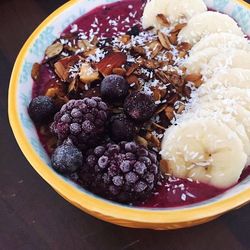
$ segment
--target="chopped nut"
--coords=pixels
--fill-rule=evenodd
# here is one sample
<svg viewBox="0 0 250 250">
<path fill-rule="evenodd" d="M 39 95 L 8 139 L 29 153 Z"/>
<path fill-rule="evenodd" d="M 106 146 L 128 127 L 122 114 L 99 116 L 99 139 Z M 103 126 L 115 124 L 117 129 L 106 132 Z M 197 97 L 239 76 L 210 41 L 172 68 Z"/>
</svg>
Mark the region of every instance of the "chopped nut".
<svg viewBox="0 0 250 250">
<path fill-rule="evenodd" d="M 156 89 L 153 90 L 153 97 L 155 101 L 159 101 L 161 98 L 161 94 L 160 90 L 156 88 Z"/>
<path fill-rule="evenodd" d="M 152 134 L 151 138 L 150 139 L 151 142 L 155 147 L 160 148 L 160 141 L 156 136 Z"/>
<path fill-rule="evenodd" d="M 193 82 L 195 87 L 197 88 L 200 87 L 203 82 L 202 78 Z"/>
<path fill-rule="evenodd" d="M 68 92 L 77 91 L 79 83 L 79 80 L 77 79 L 73 79 L 73 81 L 69 84 L 68 91 Z"/>
<path fill-rule="evenodd" d="M 81 67 L 79 75 L 80 77 L 81 82 L 86 83 L 84 84 L 89 84 L 94 81 L 99 79 L 99 72 L 91 67 L 91 65 L 87 63 L 83 63 Z"/>
<path fill-rule="evenodd" d="M 92 45 L 96 46 L 98 42 L 98 37 L 96 35 L 92 38 L 91 43 Z"/>
<path fill-rule="evenodd" d="M 143 47 L 139 46 L 134 46 L 132 49 L 133 52 L 138 54 L 141 55 L 145 55 L 145 49 Z"/>
<path fill-rule="evenodd" d="M 96 54 L 96 50 L 98 49 L 94 48 L 89 48 L 91 49 L 88 49 L 82 54 L 86 57 L 90 57 L 88 56 L 95 55 Z"/>
<path fill-rule="evenodd" d="M 177 50 L 181 51 L 185 51 L 185 52 L 189 51 L 192 47 L 192 45 L 186 42 L 183 42 L 178 45 L 177 46 Z"/>
<path fill-rule="evenodd" d="M 126 78 L 128 83 L 132 88 L 133 86 L 133 89 L 137 90 L 141 87 L 140 86 L 139 80 L 137 76 L 132 74 L 131 76 L 130 74 L 130 76 Z"/>
<path fill-rule="evenodd" d="M 159 61 L 153 60 L 145 60 L 144 62 L 144 66 L 149 69 L 156 69 L 160 67 L 160 65 Z"/>
<path fill-rule="evenodd" d="M 176 45 L 177 43 L 177 33 L 170 33 L 169 37 L 168 37 L 170 42 L 172 45 Z"/>
<path fill-rule="evenodd" d="M 168 104 L 173 104 L 179 99 L 179 95 L 177 94 L 173 94 L 168 100 Z"/>
<path fill-rule="evenodd" d="M 165 104 L 161 106 L 159 106 L 161 107 L 157 109 L 155 113 L 158 114 L 165 110 L 165 108 L 166 108 L 168 104 L 167 103 Z"/>
<path fill-rule="evenodd" d="M 123 68 L 113 68 L 112 73 L 115 74 L 123 76 L 127 75 L 126 74 L 126 70 Z"/>
<path fill-rule="evenodd" d="M 55 70 L 55 72 L 59 77 L 61 79 L 64 81 L 67 81 L 69 76 L 69 71 L 70 67 L 76 63 L 80 58 L 80 57 L 76 55 L 74 56 L 66 57 L 58 61 L 54 64 Z"/>
<path fill-rule="evenodd" d="M 123 66 L 127 59 L 127 55 L 121 52 L 111 52 L 111 53 L 105 56 L 101 61 L 96 64 L 96 67 L 103 76 L 106 76 L 111 74 L 114 68 L 117 68 Z"/>
<path fill-rule="evenodd" d="M 153 122 L 152 125 L 157 128 L 164 131 L 166 128 L 162 126 L 159 124 Z"/>
<path fill-rule="evenodd" d="M 170 24 L 170 23 L 165 16 L 166 15 L 160 14 L 159 13 L 156 17 L 158 23 L 163 26 L 169 26 Z"/>
<path fill-rule="evenodd" d="M 171 44 L 167 36 L 161 32 L 159 30 L 158 33 L 158 37 L 160 42 L 162 46 L 168 50 L 172 49 L 171 48 Z"/>
<path fill-rule="evenodd" d="M 81 49 L 83 49 L 83 51 L 86 51 L 90 49 L 94 48 L 94 45 L 92 44 L 87 40 L 78 40 L 77 42 L 77 46 Z"/>
<path fill-rule="evenodd" d="M 165 116 L 171 121 L 174 117 L 174 111 L 173 107 L 169 106 L 167 106 L 164 111 L 165 112 Z"/>
<path fill-rule="evenodd" d="M 169 82 L 168 78 L 167 78 L 165 73 L 162 71 L 156 71 L 155 74 L 156 74 L 156 78 L 157 78 L 161 81 L 166 84 L 166 83 L 170 83 Z"/>
<path fill-rule="evenodd" d="M 135 63 L 134 63 L 127 69 L 126 76 L 127 76 L 131 75 L 139 66 L 139 64 Z"/>
<path fill-rule="evenodd" d="M 202 77 L 202 75 L 198 73 L 197 74 L 193 73 L 194 74 L 190 74 L 185 77 L 185 81 L 188 82 L 194 82 L 200 80 Z"/>
<path fill-rule="evenodd" d="M 178 32 L 188 24 L 184 23 L 180 23 L 178 24 L 177 24 L 171 32 L 172 33 Z"/>
<path fill-rule="evenodd" d="M 40 69 L 40 64 L 38 63 L 34 63 L 32 67 L 31 75 L 32 79 L 36 81 L 39 77 Z"/>
<path fill-rule="evenodd" d="M 150 43 L 149 42 L 148 46 L 151 51 L 151 58 L 153 58 L 159 54 L 159 53 L 162 49 L 163 48 L 160 42 L 156 41 L 154 41 Z"/>
<path fill-rule="evenodd" d="M 147 140 L 140 136 L 137 136 L 135 140 L 136 140 L 137 143 L 145 147 L 149 146 L 148 145 L 148 144 Z"/>
<path fill-rule="evenodd" d="M 130 40 L 131 39 L 130 35 L 123 35 L 120 37 L 120 41 L 125 44 L 127 44 Z"/>
<path fill-rule="evenodd" d="M 185 109 L 185 105 L 183 104 L 181 104 L 178 109 L 176 113 L 179 114 L 181 114 Z"/>
<path fill-rule="evenodd" d="M 49 58 L 50 58 L 54 57 L 58 55 L 62 52 L 63 48 L 63 45 L 59 42 L 57 42 L 53 44 L 48 47 L 47 48 L 45 52 L 45 55 Z"/>
</svg>

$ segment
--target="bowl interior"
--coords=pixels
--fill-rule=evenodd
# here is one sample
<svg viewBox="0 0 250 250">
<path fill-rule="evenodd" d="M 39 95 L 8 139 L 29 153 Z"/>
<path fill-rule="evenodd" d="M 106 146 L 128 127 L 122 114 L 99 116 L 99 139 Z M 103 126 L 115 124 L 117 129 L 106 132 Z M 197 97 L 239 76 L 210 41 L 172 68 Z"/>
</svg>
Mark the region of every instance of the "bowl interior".
<svg viewBox="0 0 250 250">
<path fill-rule="evenodd" d="M 71 1 L 67 4 L 67 8 L 60 9 L 58 12 L 46 25 L 42 25 L 30 38 L 24 47 L 20 55 L 13 72 L 16 76 L 15 80 L 11 84 L 16 86 L 12 90 L 15 92 L 9 94 L 15 98 L 10 98 L 11 105 L 15 107 L 17 117 L 14 118 L 19 122 L 15 124 L 12 121 L 12 127 L 19 127 L 19 131 L 24 134 L 23 140 L 31 145 L 33 150 L 28 154 L 33 154 L 43 162 L 42 168 L 45 168 L 49 171 L 51 171 L 49 158 L 41 144 L 38 137 L 34 126 L 27 113 L 27 107 L 31 99 L 32 86 L 33 82 L 31 76 L 31 70 L 34 62 L 40 62 L 43 57 L 45 49 L 54 41 L 67 26 L 79 17 L 99 5 L 115 2 L 117 0 L 80 0 L 78 1 Z M 237 1 L 221 0 L 205 0 L 206 3 L 209 8 L 215 10 L 228 14 L 235 19 L 247 35 L 250 36 L 250 11 Z M 250 188 L 250 176 L 242 182 L 223 194 L 214 198 L 201 203 L 186 207 L 176 208 L 173 210 L 182 210 L 190 208 L 218 202 L 220 200 L 225 200 L 238 194 Z M 71 184 L 76 191 L 86 194 L 87 192 L 75 185 L 69 180 L 59 175 L 57 176 L 62 179 L 60 180 Z M 18 138 L 19 144 L 22 144 L 22 142 Z M 167 211 L 172 209 L 163 209 Z"/>
</svg>

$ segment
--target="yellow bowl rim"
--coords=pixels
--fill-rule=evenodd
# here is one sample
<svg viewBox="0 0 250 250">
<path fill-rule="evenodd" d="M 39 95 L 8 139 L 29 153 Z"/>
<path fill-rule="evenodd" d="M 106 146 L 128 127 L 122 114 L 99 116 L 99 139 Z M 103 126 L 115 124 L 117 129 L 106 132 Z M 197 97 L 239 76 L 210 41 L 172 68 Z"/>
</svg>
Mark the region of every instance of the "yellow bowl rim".
<svg viewBox="0 0 250 250">
<path fill-rule="evenodd" d="M 74 5 L 79 0 L 71 0 L 57 9 L 51 14 L 38 26 L 25 43 L 19 53 L 13 68 L 10 83 L 8 97 L 8 110 L 9 120 L 15 137 L 21 150 L 31 165 L 47 183 L 51 186 L 62 196 L 76 206 L 91 214 L 93 214 L 99 217 L 103 216 L 107 218 L 113 218 L 113 220 L 121 220 L 129 222 L 143 223 L 149 225 L 189 222 L 211 217 L 218 215 L 249 202 L 250 198 L 250 189 L 245 190 L 229 198 L 211 203 L 200 205 L 196 207 L 182 208 L 183 207 L 166 210 L 140 209 L 121 205 L 113 203 L 84 192 L 64 180 L 42 161 L 28 140 L 23 129 L 18 115 L 17 100 L 17 93 L 18 81 L 22 66 L 26 53 L 33 42 L 38 36 L 41 31 L 60 14 L 68 8 Z M 242 0 L 234 0 L 243 6 L 250 9 L 250 5 Z"/>
</svg>

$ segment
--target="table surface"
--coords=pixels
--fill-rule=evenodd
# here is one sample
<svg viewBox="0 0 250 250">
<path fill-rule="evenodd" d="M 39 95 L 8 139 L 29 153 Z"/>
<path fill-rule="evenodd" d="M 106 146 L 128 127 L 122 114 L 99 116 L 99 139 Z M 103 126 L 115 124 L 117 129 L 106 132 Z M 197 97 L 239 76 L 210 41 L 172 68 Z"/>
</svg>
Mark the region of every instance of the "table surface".
<svg viewBox="0 0 250 250">
<path fill-rule="evenodd" d="M 0 0 L 0 28 L 1 32 L 0 39 L 0 88 L 0 133 L 1 137 L 0 152 L 0 249 L 61 249 L 169 249 L 173 250 L 184 249 L 228 249 L 235 249 L 239 250 L 250 249 L 250 205 L 231 212 L 212 222 L 192 228 L 173 231 L 159 231 L 128 229 L 102 222 L 82 212 L 61 198 L 32 168 L 22 154 L 13 136 L 8 122 L 7 111 L 7 94 L 10 75 L 16 57 L 22 45 L 38 24 L 50 13 L 66 1 L 60 0 Z"/>
</svg>

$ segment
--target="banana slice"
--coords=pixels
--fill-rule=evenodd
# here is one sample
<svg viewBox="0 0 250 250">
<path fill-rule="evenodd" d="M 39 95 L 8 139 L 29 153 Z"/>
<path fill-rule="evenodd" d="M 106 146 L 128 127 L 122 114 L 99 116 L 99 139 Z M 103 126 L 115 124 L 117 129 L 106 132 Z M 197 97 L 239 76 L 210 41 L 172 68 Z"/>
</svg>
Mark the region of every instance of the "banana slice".
<svg viewBox="0 0 250 250">
<path fill-rule="evenodd" d="M 162 147 L 161 156 L 168 162 L 167 172 L 175 176 L 182 178 L 191 178 L 214 186 L 220 188 L 227 188 L 235 184 L 238 180 L 245 166 L 247 157 L 243 150 L 243 145 L 237 134 L 224 124 L 218 121 L 207 119 L 193 119 L 171 128 L 166 131 L 162 143 Z"/>
<path fill-rule="evenodd" d="M 203 67 L 201 73 L 205 78 L 205 79 L 209 78 L 214 74 L 221 70 L 222 69 L 235 68 L 250 69 L 250 52 L 238 49 L 233 49 L 231 50 L 223 51 L 217 55 L 211 58 L 206 67 Z"/>
<path fill-rule="evenodd" d="M 180 123 L 184 121 L 191 120 L 195 118 L 208 118 L 216 121 L 220 121 L 226 125 L 232 130 L 236 133 L 241 140 L 243 144 L 244 151 L 248 157 L 246 166 L 250 165 L 250 123 L 249 125 L 250 119 L 250 112 L 244 109 L 244 108 L 237 104 L 237 102 L 233 100 L 216 100 L 213 102 L 200 102 L 199 105 L 192 106 L 191 109 L 188 110 L 180 117 L 178 122 Z"/>
<path fill-rule="evenodd" d="M 232 68 L 232 69 L 228 69 L 222 70 L 214 74 L 211 79 L 210 79 L 203 83 L 205 85 L 212 89 L 224 87 L 225 88 L 232 87 L 236 87 L 244 89 L 248 88 L 250 89 L 250 69 Z"/>
<path fill-rule="evenodd" d="M 193 45 L 199 41 L 204 37 L 212 33 L 220 33 L 222 32 L 231 33 L 244 38 L 244 34 L 233 19 L 227 15 L 216 12 L 210 11 L 208 11 L 197 15 L 190 19 L 186 27 L 183 28 L 180 32 L 178 36 L 178 41 L 181 42 L 187 42 Z"/>
<path fill-rule="evenodd" d="M 157 22 L 156 15 L 159 14 L 163 14 L 167 17 L 171 24 L 174 24 L 189 20 L 192 17 L 203 12 L 207 11 L 207 7 L 206 6 L 202 0 L 180 0 L 176 1 L 170 0 L 150 0 L 152 1 L 148 1 L 144 9 L 142 20 L 143 28 L 147 28 L 151 26 L 155 27 L 155 28 L 159 29 L 160 27 L 159 23 Z"/>
<path fill-rule="evenodd" d="M 193 103 L 208 102 L 213 102 L 216 100 L 226 100 L 230 99 L 233 100 L 243 107 L 247 110 L 250 111 L 250 89 L 241 89 L 236 87 L 222 88 L 215 89 L 211 90 L 206 84 L 203 84 L 193 95 Z M 200 105 L 198 104 L 193 104 L 196 105 Z"/>
<path fill-rule="evenodd" d="M 206 66 L 213 56 L 214 56 L 220 52 L 221 51 L 217 48 L 214 48 L 210 47 L 192 54 L 184 61 L 183 66 L 187 69 L 187 73 L 190 74 L 197 74 L 201 72 L 204 67 L 206 67 Z"/>
<path fill-rule="evenodd" d="M 194 45 L 190 51 L 191 55 L 197 52 L 205 49 L 209 47 L 212 47 L 222 49 L 231 49 L 233 48 L 245 50 L 249 52 L 250 52 L 250 44 L 248 39 L 233 34 L 227 33 L 213 33 L 211 34 L 206 36 L 202 38 L 199 42 Z"/>
</svg>

